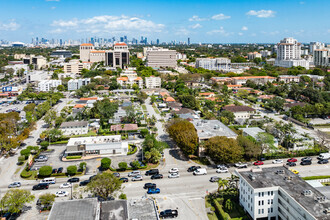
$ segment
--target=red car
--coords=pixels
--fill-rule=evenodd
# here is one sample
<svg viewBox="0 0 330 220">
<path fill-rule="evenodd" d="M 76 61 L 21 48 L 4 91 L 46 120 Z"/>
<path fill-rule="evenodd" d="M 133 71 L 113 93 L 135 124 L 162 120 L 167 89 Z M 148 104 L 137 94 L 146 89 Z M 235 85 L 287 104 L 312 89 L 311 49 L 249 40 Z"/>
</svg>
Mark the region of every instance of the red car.
<svg viewBox="0 0 330 220">
<path fill-rule="evenodd" d="M 258 166 L 256 165 L 261 165 L 265 164 L 261 161 L 256 161 L 256 163 L 255 161 L 253 165 Z"/>
<path fill-rule="evenodd" d="M 297 162 L 297 159 L 293 158 L 291 158 L 286 161 L 288 162 Z"/>
</svg>

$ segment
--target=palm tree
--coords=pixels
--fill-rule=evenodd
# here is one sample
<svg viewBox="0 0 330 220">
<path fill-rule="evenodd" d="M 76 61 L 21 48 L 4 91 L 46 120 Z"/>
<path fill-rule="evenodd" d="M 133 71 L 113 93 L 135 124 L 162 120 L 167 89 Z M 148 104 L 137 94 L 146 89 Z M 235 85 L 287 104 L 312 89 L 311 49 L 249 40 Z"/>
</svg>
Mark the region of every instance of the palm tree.
<svg viewBox="0 0 330 220">
<path fill-rule="evenodd" d="M 221 191 L 226 190 L 228 186 L 229 181 L 226 179 L 221 179 L 221 177 L 218 181 L 218 193 Z"/>
</svg>

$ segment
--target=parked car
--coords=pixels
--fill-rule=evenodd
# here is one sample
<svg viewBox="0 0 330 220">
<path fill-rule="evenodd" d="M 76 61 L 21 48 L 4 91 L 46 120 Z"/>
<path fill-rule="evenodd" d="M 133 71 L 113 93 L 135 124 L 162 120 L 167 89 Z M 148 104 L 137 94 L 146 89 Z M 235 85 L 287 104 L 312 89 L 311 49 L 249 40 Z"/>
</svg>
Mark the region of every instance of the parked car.
<svg viewBox="0 0 330 220">
<path fill-rule="evenodd" d="M 201 168 L 196 170 L 193 172 L 193 175 L 206 175 L 207 173 L 206 169 L 205 168 Z"/>
<path fill-rule="evenodd" d="M 291 158 L 286 161 L 288 162 L 297 162 L 297 159 L 295 158 Z"/>
<path fill-rule="evenodd" d="M 326 159 L 322 159 L 317 162 L 320 164 L 326 164 L 330 162 Z"/>
<path fill-rule="evenodd" d="M 296 166 L 296 163 L 294 162 L 289 162 L 285 165 L 291 166 L 289 167 Z"/>
<path fill-rule="evenodd" d="M 169 171 L 169 173 L 178 173 L 179 171 L 179 169 L 177 168 L 171 168 Z"/>
<path fill-rule="evenodd" d="M 147 194 L 156 194 L 160 193 L 160 189 L 158 188 L 149 188 L 147 192 Z"/>
<path fill-rule="evenodd" d="M 90 182 L 96 175 L 91 175 L 93 176 L 89 177 Z"/>
<path fill-rule="evenodd" d="M 35 162 L 44 162 L 48 160 L 48 157 L 44 155 L 39 155 L 36 159 L 35 157 Z"/>
<path fill-rule="evenodd" d="M 152 188 L 156 188 L 156 184 L 154 183 L 146 183 L 143 188 L 146 189 Z"/>
<path fill-rule="evenodd" d="M 159 216 L 161 217 L 159 218 L 173 218 L 178 216 L 178 212 L 177 210 L 167 209 L 168 210 L 161 211 Z"/>
<path fill-rule="evenodd" d="M 140 175 L 135 175 L 137 176 L 132 177 L 132 181 L 142 181 L 143 179 L 144 178 Z"/>
<path fill-rule="evenodd" d="M 65 197 L 69 195 L 69 193 L 65 191 L 59 191 L 55 193 L 56 197 Z"/>
<path fill-rule="evenodd" d="M 19 182 L 15 182 L 11 183 L 8 187 L 9 188 L 17 188 L 21 186 L 21 183 Z"/>
<path fill-rule="evenodd" d="M 312 161 L 312 158 L 310 157 L 305 157 L 300 160 L 302 161 Z"/>
<path fill-rule="evenodd" d="M 63 171 L 63 167 L 59 167 L 57 171 L 57 173 L 62 173 Z"/>
<path fill-rule="evenodd" d="M 216 172 L 219 173 L 227 173 L 228 172 L 228 168 L 226 167 L 221 167 L 217 169 Z"/>
<path fill-rule="evenodd" d="M 57 173 L 58 170 L 57 169 L 53 169 L 52 172 L 52 174 Z"/>
<path fill-rule="evenodd" d="M 179 178 L 180 174 L 179 176 L 179 173 L 170 173 L 168 177 L 169 178 Z"/>
<path fill-rule="evenodd" d="M 75 178 L 70 178 L 67 182 L 71 183 L 75 182 L 79 182 L 81 180 L 79 178 L 73 177 Z"/>
<path fill-rule="evenodd" d="M 159 170 L 157 169 L 153 169 L 146 171 L 145 175 L 150 176 L 157 174 L 159 174 Z"/>
<path fill-rule="evenodd" d="M 123 182 L 128 182 L 128 178 L 124 177 L 123 177 L 119 179 Z"/>
<path fill-rule="evenodd" d="M 120 173 L 116 172 L 117 173 L 113 173 L 114 176 L 119 178 L 120 177 Z"/>
<path fill-rule="evenodd" d="M 49 184 L 47 183 L 40 183 L 38 184 L 33 186 L 32 190 L 36 190 L 47 189 L 49 188 Z"/>
<path fill-rule="evenodd" d="M 312 163 L 312 161 L 308 160 L 304 160 L 306 161 L 301 161 L 300 165 L 311 165 Z"/>
<path fill-rule="evenodd" d="M 240 168 L 247 168 L 247 164 L 239 162 L 240 163 L 235 163 L 235 167 Z"/>
<path fill-rule="evenodd" d="M 192 166 L 190 167 L 189 167 L 187 171 L 190 172 L 192 172 L 202 167 L 198 166 Z"/>
<path fill-rule="evenodd" d="M 88 180 L 83 180 L 85 181 L 81 181 L 79 184 L 79 186 L 85 186 L 89 183 L 91 182 Z"/>
<path fill-rule="evenodd" d="M 276 159 L 271 162 L 274 164 L 279 164 L 283 163 L 283 160 L 281 159 Z"/>
<path fill-rule="evenodd" d="M 133 177 L 139 175 L 141 175 L 141 172 L 137 170 L 135 171 L 133 171 L 128 174 L 128 177 Z"/>
<path fill-rule="evenodd" d="M 217 182 L 220 178 L 221 177 L 214 176 L 210 178 L 210 182 Z"/>
<path fill-rule="evenodd" d="M 42 139 L 38 138 L 36 141 L 37 144 L 39 145 L 42 141 Z"/>
<path fill-rule="evenodd" d="M 71 183 L 64 183 L 60 185 L 60 188 L 71 188 L 72 187 Z"/>
<path fill-rule="evenodd" d="M 257 161 L 252 164 L 256 166 L 257 166 L 265 164 L 261 161 Z"/>
<path fill-rule="evenodd" d="M 152 176 L 151 175 L 151 179 L 163 179 L 163 175 L 161 174 L 156 174 Z"/>
<path fill-rule="evenodd" d="M 228 168 L 229 166 L 225 164 L 220 164 L 216 165 L 216 168 L 219 168 L 224 167 Z"/>
<path fill-rule="evenodd" d="M 295 174 L 299 174 L 299 171 L 292 169 L 289 170 L 291 171 Z"/>
</svg>

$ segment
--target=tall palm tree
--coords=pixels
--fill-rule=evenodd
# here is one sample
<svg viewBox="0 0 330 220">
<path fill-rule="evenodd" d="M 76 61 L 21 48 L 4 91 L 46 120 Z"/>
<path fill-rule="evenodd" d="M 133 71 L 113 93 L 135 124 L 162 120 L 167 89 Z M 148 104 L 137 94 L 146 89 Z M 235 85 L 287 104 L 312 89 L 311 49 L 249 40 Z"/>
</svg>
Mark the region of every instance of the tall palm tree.
<svg viewBox="0 0 330 220">
<path fill-rule="evenodd" d="M 228 187 L 228 183 L 230 182 L 226 179 L 223 179 L 221 177 L 218 181 L 218 192 L 220 192 L 222 190 L 226 190 Z"/>
</svg>

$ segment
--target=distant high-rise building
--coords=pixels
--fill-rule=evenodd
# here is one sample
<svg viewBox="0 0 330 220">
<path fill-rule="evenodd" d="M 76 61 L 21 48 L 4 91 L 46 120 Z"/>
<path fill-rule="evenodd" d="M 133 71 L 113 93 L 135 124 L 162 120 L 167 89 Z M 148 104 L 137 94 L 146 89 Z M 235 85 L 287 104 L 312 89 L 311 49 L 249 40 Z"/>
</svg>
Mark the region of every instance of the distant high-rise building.
<svg viewBox="0 0 330 220">
<path fill-rule="evenodd" d="M 158 46 L 160 42 L 158 38 L 156 42 Z"/>
<path fill-rule="evenodd" d="M 120 42 L 124 42 L 124 37 L 120 37 Z"/>
<path fill-rule="evenodd" d="M 309 49 L 309 53 L 312 55 L 314 55 L 314 50 L 319 49 L 324 49 L 325 45 L 324 43 L 318 42 L 310 42 Z"/>
<path fill-rule="evenodd" d="M 190 37 L 188 37 L 188 45 L 190 45 Z"/>
</svg>

